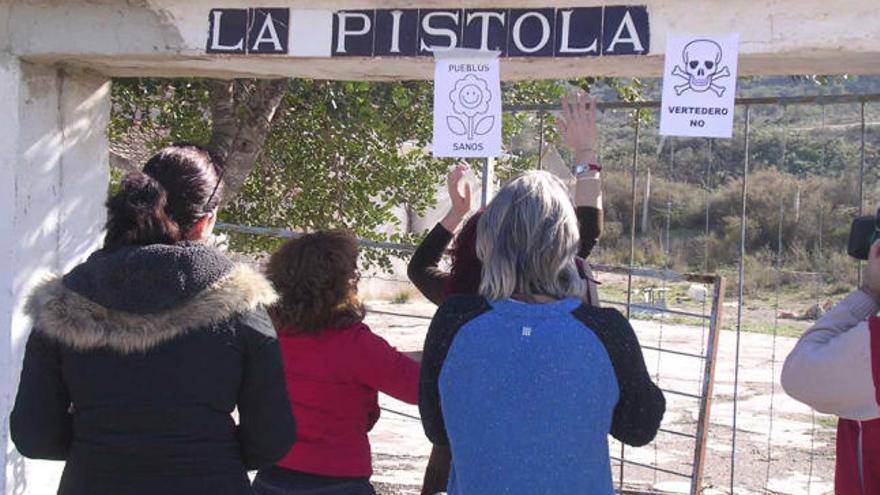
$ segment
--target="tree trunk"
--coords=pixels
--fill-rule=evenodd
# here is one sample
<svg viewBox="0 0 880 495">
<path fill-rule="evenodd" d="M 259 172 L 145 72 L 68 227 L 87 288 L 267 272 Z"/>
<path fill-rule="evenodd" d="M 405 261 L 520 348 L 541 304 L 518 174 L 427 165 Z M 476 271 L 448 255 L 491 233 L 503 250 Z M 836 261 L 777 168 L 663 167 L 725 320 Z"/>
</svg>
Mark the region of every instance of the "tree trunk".
<svg viewBox="0 0 880 495">
<path fill-rule="evenodd" d="M 249 81 L 245 80 L 213 80 L 209 82 L 210 94 L 210 103 L 213 120 L 211 139 L 208 148 L 224 162 L 224 178 L 226 185 L 225 204 L 238 193 L 255 164 L 269 131 L 278 107 L 288 86 L 287 79 Z"/>
</svg>

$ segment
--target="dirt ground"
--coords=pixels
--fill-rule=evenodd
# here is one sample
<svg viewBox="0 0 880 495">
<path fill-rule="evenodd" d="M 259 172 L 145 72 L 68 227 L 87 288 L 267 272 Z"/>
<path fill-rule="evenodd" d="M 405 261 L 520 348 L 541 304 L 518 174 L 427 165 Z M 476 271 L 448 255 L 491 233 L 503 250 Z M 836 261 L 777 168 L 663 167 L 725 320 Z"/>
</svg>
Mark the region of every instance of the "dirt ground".
<svg viewBox="0 0 880 495">
<path fill-rule="evenodd" d="M 834 432 L 835 418 L 813 413 L 809 408 L 785 396 L 778 384 L 781 363 L 794 344 L 796 338 L 752 331 L 740 334 L 740 358 L 736 424 L 736 446 L 734 488 L 736 494 L 780 493 L 789 494 L 823 494 L 833 492 Z M 375 481 L 380 494 L 417 494 L 430 449 L 419 422 L 412 418 L 418 415 L 417 408 L 383 396 L 380 401 L 387 410 L 371 435 L 374 452 Z M 736 344 L 737 334 L 725 329 L 720 336 L 702 494 L 730 494 Z M 645 362 L 666 393 L 668 406 L 662 427 L 673 432 L 695 435 L 699 400 L 672 392 L 701 395 L 703 360 L 688 356 L 644 350 Z M 430 317 L 436 309 L 430 303 L 418 301 L 397 304 L 371 300 L 367 305 L 373 310 L 367 321 L 375 331 L 403 350 L 420 350 L 428 323 L 428 319 L 378 313 L 383 312 Z M 703 353 L 708 333 L 700 324 L 685 324 L 674 318 L 660 319 L 655 315 L 636 313 L 632 321 L 643 345 L 695 354 Z M 651 445 L 639 449 L 625 448 L 624 459 L 685 475 L 692 473 L 695 439 L 662 431 Z M 641 493 L 688 493 L 690 478 L 626 464 L 623 473 L 624 488 Z M 773 311 L 768 314 L 765 307 L 763 313 L 749 316 L 756 326 L 771 326 Z M 736 307 L 725 307 L 725 318 L 735 322 Z M 621 447 L 611 440 L 612 455 L 620 457 Z M 620 464 L 613 463 L 614 480 L 620 479 Z"/>
</svg>

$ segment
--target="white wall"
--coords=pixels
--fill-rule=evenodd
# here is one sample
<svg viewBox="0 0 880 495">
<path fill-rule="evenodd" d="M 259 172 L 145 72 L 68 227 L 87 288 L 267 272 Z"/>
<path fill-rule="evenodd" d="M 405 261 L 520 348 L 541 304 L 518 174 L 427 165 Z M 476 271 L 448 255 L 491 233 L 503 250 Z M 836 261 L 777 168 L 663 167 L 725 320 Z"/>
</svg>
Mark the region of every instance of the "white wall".
<svg viewBox="0 0 880 495">
<path fill-rule="evenodd" d="M 739 69 L 740 75 L 793 74 L 859 74 L 880 73 L 880 31 L 877 27 L 877 0 L 848 0 L 842 3 L 825 0 L 728 0 L 724 1 L 662 0 L 471 0 L 463 2 L 444 0 L 285 0 L 260 4 L 249 0 L 157 0 L 129 2 L 118 0 L 34 0 L 12 3 L 8 35 L 17 55 L 44 63 L 60 62 L 94 69 L 111 75 L 147 75 L 225 77 L 305 77 L 347 79 L 428 79 L 432 76 L 433 61 L 428 57 L 371 59 L 352 57 L 317 59 L 272 55 L 250 56 L 205 55 L 209 12 L 211 8 L 268 6 L 302 9 L 473 7 L 560 7 L 635 4 L 649 7 L 651 55 L 572 58 L 507 58 L 502 65 L 502 76 L 508 79 L 592 76 L 656 76 L 661 73 L 667 35 L 674 34 L 718 34 L 738 31 L 741 40 Z"/>
<path fill-rule="evenodd" d="M 15 273 L 12 260 L 14 232 L 15 183 L 14 179 L 17 150 L 17 135 L 13 132 L 0 132 L 0 213 L 0 280 L 0 406 L 2 406 L 4 426 L 8 417 L 8 405 L 14 392 L 11 383 L 13 373 L 10 332 L 15 301 L 12 283 Z M 20 66 L 18 59 L 7 55 L 0 55 L 0 115 L 3 115 L 4 123 L 3 129 L 16 129 L 18 125 L 18 113 Z M 0 429 L 0 455 L 6 455 L 8 444 L 8 431 L 5 426 Z"/>
<path fill-rule="evenodd" d="M 5 125 L 0 128 L 0 233 L 3 239 L 0 266 L 0 410 L 6 426 L 17 386 L 25 341 L 31 325 L 22 312 L 26 296 L 35 284 L 54 273 L 64 273 L 99 246 L 104 219 L 103 207 L 109 175 L 106 129 L 109 117 L 109 82 L 102 76 L 80 73 L 68 73 L 52 67 L 34 65 L 0 54 L 0 107 Z M 6 458 L 5 483 L 7 493 L 55 493 L 61 463 L 23 461 L 8 440 L 8 433 L 6 427 L 0 429 L 1 452 Z"/>
</svg>

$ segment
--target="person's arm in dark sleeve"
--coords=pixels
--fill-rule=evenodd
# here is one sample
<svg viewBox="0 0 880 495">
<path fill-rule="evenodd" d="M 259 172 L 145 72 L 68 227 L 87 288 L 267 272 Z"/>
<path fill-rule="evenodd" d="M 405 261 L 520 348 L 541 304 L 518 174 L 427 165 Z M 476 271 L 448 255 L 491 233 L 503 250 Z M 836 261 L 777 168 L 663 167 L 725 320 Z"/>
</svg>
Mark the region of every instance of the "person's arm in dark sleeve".
<svg viewBox="0 0 880 495">
<path fill-rule="evenodd" d="M 455 330 L 453 322 L 447 309 L 448 304 L 443 304 L 438 310 L 431 322 L 425 341 L 420 371 L 419 392 L 419 398 L 418 402 L 421 420 L 427 438 L 435 445 L 449 445 L 441 409 L 439 387 L 439 376 Z"/>
<path fill-rule="evenodd" d="M 37 459 L 66 460 L 72 439 L 72 421 L 70 397 L 62 376 L 59 344 L 38 330 L 33 330 L 27 341 L 21 378 L 10 421 L 11 438 L 20 453 L 25 457 Z"/>
<path fill-rule="evenodd" d="M 421 363 L 418 404 L 423 427 L 428 439 L 435 445 L 449 445 L 440 403 L 439 377 L 445 360 L 457 332 L 469 321 L 491 309 L 485 298 L 470 296 L 454 296 L 443 303 L 433 318 L 426 337 Z"/>
<path fill-rule="evenodd" d="M 601 208 L 597 208 L 593 206 L 576 206 L 576 214 L 579 226 L 580 243 L 578 249 L 578 256 L 585 259 L 588 258 L 597 243 L 603 228 L 603 212 Z"/>
<path fill-rule="evenodd" d="M 619 398 L 613 414 L 611 432 L 612 436 L 625 444 L 638 447 L 651 443 L 659 429 L 666 407 L 665 398 L 662 392 L 652 380 L 647 370 L 637 336 L 626 317 L 615 309 L 599 309 L 583 306 L 576 311 L 576 315 L 594 331 L 603 343 L 613 364 L 619 388 Z"/>
<path fill-rule="evenodd" d="M 642 446 L 651 442 L 659 429 L 665 410 L 665 398 L 658 386 L 654 384 L 647 370 L 639 341 L 629 321 L 616 309 L 605 310 L 612 315 L 616 337 L 611 345 L 614 349 L 612 354 L 620 390 L 620 397 L 614 412 L 611 435 L 623 443 L 634 446 Z"/>
<path fill-rule="evenodd" d="M 449 274 L 437 268 L 444 252 L 449 245 L 457 228 L 468 214 L 471 208 L 471 185 L 464 179 L 468 168 L 464 163 L 458 163 L 447 175 L 447 190 L 450 201 L 450 208 L 444 217 L 432 230 L 415 251 L 408 266 L 407 273 L 410 280 L 427 299 L 439 306 L 445 298 L 445 289 Z"/>
<path fill-rule="evenodd" d="M 407 268 L 408 278 L 425 297 L 435 304 L 441 305 L 445 296 L 445 286 L 450 274 L 438 268 L 440 260 L 453 238 L 453 233 L 446 229 L 442 224 L 438 223 L 419 245 L 411 258 Z"/>
<path fill-rule="evenodd" d="M 239 332 L 244 341 L 247 354 L 245 358 L 243 375 L 239 393 L 238 406 L 239 414 L 238 439 L 246 468 L 252 470 L 270 466 L 286 455 L 296 440 L 296 427 L 287 392 L 280 349 L 268 316 L 262 308 L 239 317 Z"/>
</svg>

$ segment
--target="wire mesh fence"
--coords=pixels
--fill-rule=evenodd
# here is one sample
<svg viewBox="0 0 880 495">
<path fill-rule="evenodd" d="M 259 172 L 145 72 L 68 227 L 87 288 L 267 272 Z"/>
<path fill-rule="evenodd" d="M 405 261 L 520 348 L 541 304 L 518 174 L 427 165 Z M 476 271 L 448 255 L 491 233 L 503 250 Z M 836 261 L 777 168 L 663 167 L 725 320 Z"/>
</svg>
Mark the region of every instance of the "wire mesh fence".
<svg viewBox="0 0 880 495">
<path fill-rule="evenodd" d="M 880 95 L 837 95 L 821 97 L 739 99 L 733 140 L 662 138 L 656 131 L 658 102 L 602 104 L 600 157 L 605 168 L 606 232 L 592 258 L 601 281 L 601 303 L 626 311 L 638 333 L 649 370 L 666 393 L 669 408 L 656 442 L 637 450 L 612 441 L 613 474 L 620 493 L 832 493 L 835 419 L 814 412 L 784 395 L 778 385 L 782 363 L 798 336 L 837 299 L 860 282 L 860 265 L 845 256 L 845 238 L 853 215 L 871 212 L 880 199 L 880 183 L 876 166 L 880 119 Z M 533 119 L 532 147 L 520 152 L 533 155 L 535 168 L 552 169 L 560 154 L 554 143 L 545 142 L 543 129 L 551 123 L 554 106 L 519 106 L 505 111 L 530 113 Z M 256 235 L 293 236 L 297 233 L 281 229 L 224 225 L 225 229 Z M 426 328 L 429 316 L 385 309 L 384 316 L 418 321 L 413 328 Z M 412 247 L 364 240 L 364 247 L 408 252 Z M 388 411 L 410 421 L 418 419 L 408 412 Z M 713 275 L 686 275 L 689 271 Z"/>
</svg>

